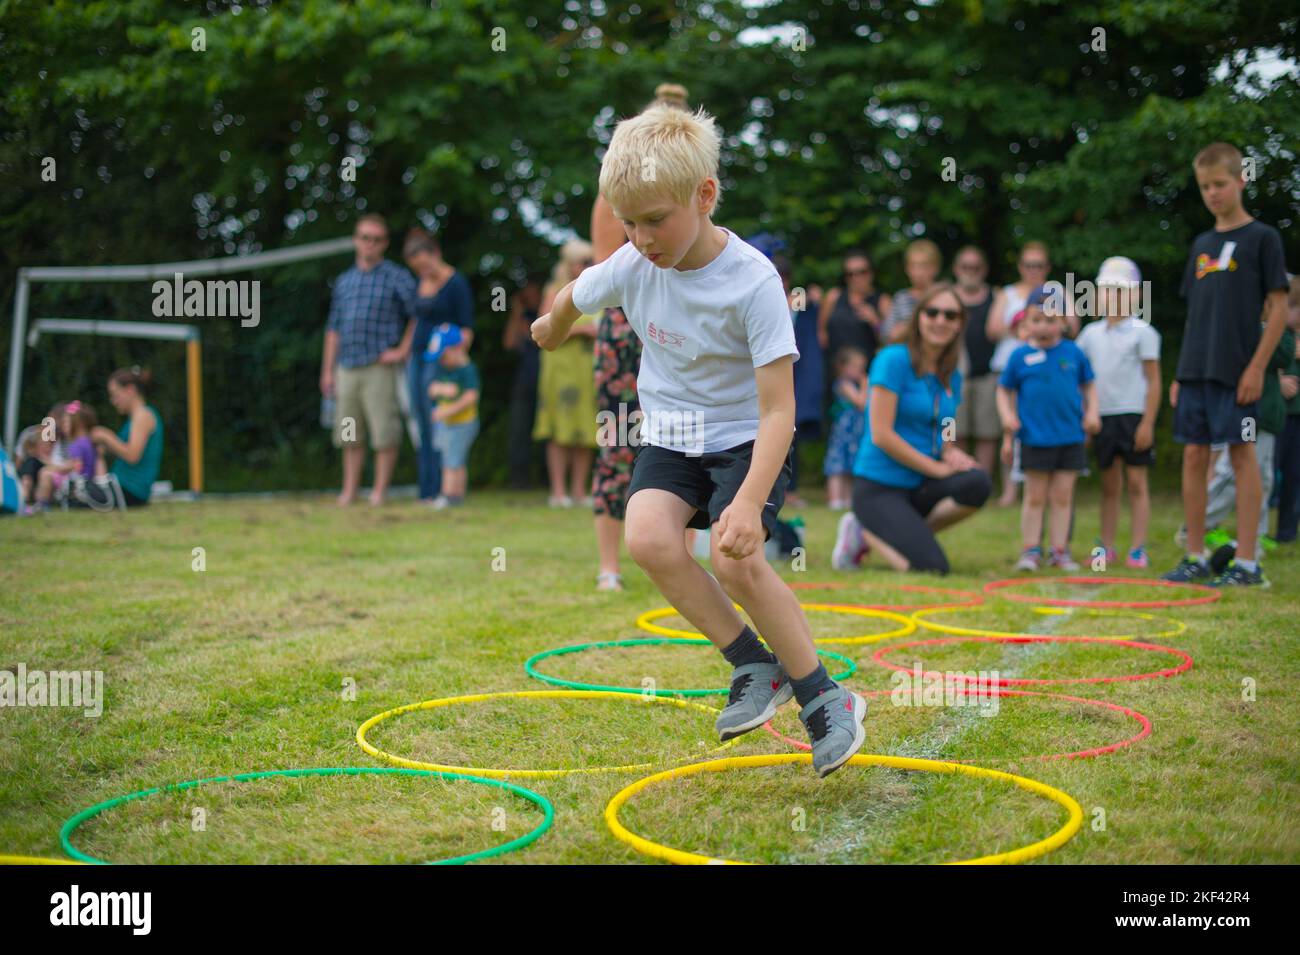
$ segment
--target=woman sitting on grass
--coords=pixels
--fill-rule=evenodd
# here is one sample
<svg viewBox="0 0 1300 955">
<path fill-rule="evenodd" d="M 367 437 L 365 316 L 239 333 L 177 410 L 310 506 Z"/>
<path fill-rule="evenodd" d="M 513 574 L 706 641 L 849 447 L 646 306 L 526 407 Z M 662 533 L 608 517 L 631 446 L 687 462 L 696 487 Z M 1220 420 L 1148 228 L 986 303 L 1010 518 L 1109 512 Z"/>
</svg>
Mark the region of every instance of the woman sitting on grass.
<svg viewBox="0 0 1300 955">
<path fill-rule="evenodd" d="M 95 445 L 114 458 L 110 471 L 120 486 L 127 506 L 140 506 L 148 503 L 153 485 L 159 475 L 163 441 L 163 427 L 161 417 L 156 409 L 146 403 L 144 393 L 151 381 L 151 373 L 136 366 L 130 369 L 119 369 L 110 376 L 107 387 L 109 399 L 114 408 L 129 419 L 116 435 L 104 426 L 96 426 L 91 433 Z"/>
</svg>

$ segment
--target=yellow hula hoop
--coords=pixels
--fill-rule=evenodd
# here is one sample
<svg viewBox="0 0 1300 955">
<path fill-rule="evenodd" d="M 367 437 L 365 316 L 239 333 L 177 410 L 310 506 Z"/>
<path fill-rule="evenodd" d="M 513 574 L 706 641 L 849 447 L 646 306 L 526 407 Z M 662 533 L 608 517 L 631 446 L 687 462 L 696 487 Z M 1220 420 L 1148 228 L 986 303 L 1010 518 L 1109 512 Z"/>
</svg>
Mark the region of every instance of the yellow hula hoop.
<svg viewBox="0 0 1300 955">
<path fill-rule="evenodd" d="M 1024 862 L 1055 850 L 1071 839 L 1081 829 L 1083 814 L 1080 804 L 1067 793 L 1035 780 L 1009 773 L 977 766 L 941 761 L 871 754 L 852 756 L 846 765 L 879 766 L 918 771 L 962 774 L 1014 783 L 1018 787 L 1056 802 L 1068 811 L 1068 821 L 1052 835 L 1030 845 L 1004 852 L 945 864 L 1014 864 Z M 643 854 L 677 864 L 711 864 L 744 865 L 749 863 L 709 857 L 664 846 L 632 833 L 618 820 L 618 812 L 631 797 L 657 782 L 707 772 L 718 772 L 732 769 L 801 763 L 811 764 L 811 754 L 775 754 L 725 758 L 680 766 L 636 781 L 615 794 L 606 807 L 604 814 L 606 824 L 616 838 Z"/>
<path fill-rule="evenodd" d="M 1080 612 L 1087 616 L 1133 618 L 1174 624 L 1169 629 L 1152 634 L 1136 635 L 1103 635 L 1092 638 L 1099 640 L 1126 640 L 1149 641 L 1177 636 L 1187 631 L 1187 624 L 1175 618 L 1134 610 L 1086 609 Z M 932 621 L 926 618 L 933 613 L 959 612 L 960 608 L 926 608 L 912 613 L 911 618 L 925 629 L 954 635 L 1005 638 L 1033 638 L 1036 634 L 1011 632 L 962 627 Z M 1069 615 L 1079 613 L 1076 609 L 1045 606 L 1033 607 L 1033 612 L 1044 615 Z"/>
<path fill-rule="evenodd" d="M 919 622 L 903 614 L 886 610 L 837 604 L 813 603 L 800 603 L 800 607 L 807 611 L 813 611 L 848 614 L 893 621 L 901 625 L 895 629 L 876 634 L 844 637 L 813 638 L 813 643 L 820 645 L 832 644 L 851 645 L 872 643 L 913 634 L 916 630 Z M 697 631 L 668 628 L 653 622 L 659 619 L 678 614 L 677 610 L 671 606 L 647 611 L 639 615 L 636 621 L 638 628 L 653 633 L 672 637 L 699 638 L 705 635 Z M 744 611 L 740 604 L 734 604 L 736 611 Z"/>
<path fill-rule="evenodd" d="M 0 854 L 0 865 L 82 865 L 85 864 L 76 860 L 47 857 L 39 857 L 20 855 L 12 855 Z"/>
<path fill-rule="evenodd" d="M 537 690 L 495 692 L 436 699 L 405 705 L 379 713 L 365 721 L 358 729 L 356 739 L 362 750 L 371 756 L 399 767 L 483 776 L 490 778 L 548 778 L 564 776 L 646 771 L 654 768 L 655 764 L 646 763 L 576 769 L 507 769 L 453 766 L 403 758 L 379 749 L 366 739 L 366 733 L 382 721 L 409 712 L 502 698 L 579 699 L 606 699 L 654 705 L 669 705 L 716 715 L 721 711 L 702 703 L 670 697 L 650 697 L 622 692 L 563 690 Z M 743 737 L 737 737 L 707 751 L 713 753 L 738 745 Z"/>
</svg>

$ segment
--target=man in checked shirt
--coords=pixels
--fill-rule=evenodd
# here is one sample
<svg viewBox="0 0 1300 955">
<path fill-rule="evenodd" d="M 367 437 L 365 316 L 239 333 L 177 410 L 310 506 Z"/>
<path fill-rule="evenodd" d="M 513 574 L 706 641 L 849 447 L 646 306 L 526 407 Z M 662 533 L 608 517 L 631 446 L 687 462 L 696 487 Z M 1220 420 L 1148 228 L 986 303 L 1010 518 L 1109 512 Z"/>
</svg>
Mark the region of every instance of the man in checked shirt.
<svg viewBox="0 0 1300 955">
<path fill-rule="evenodd" d="M 395 466 L 403 430 L 397 392 L 414 333 L 416 281 L 407 270 L 384 258 L 389 236 L 385 218 L 373 213 L 359 217 L 354 231 L 355 265 L 340 276 L 334 286 L 325 339 L 320 380 L 322 395 L 336 395 L 335 446 L 344 449 L 343 487 L 337 503 L 345 507 L 355 500 L 363 470 L 367 435 L 375 457 L 374 480 L 369 500 L 374 507 L 382 504 Z"/>
</svg>

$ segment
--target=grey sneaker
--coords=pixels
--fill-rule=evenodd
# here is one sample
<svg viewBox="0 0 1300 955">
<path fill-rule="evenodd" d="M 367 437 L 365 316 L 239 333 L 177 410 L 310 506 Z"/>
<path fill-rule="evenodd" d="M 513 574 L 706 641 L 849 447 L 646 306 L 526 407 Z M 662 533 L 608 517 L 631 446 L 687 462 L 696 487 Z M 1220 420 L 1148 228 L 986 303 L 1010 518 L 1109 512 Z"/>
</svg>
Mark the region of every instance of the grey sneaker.
<svg viewBox="0 0 1300 955">
<path fill-rule="evenodd" d="M 718 717 L 715 726 L 723 742 L 760 727 L 774 717 L 778 708 L 793 698 L 793 688 L 782 666 L 778 663 L 753 663 L 734 668 L 727 705 Z"/>
<path fill-rule="evenodd" d="M 1015 565 L 1014 570 L 1022 572 L 1033 572 L 1040 569 L 1042 558 L 1042 553 L 1041 548 L 1035 547 L 1024 549 Z"/>
<path fill-rule="evenodd" d="M 865 743 L 864 720 L 867 708 L 866 700 L 858 694 L 838 687 L 819 696 L 800 711 L 800 719 L 807 731 L 812 745 L 813 766 L 820 777 L 825 777 L 848 761 Z"/>
</svg>

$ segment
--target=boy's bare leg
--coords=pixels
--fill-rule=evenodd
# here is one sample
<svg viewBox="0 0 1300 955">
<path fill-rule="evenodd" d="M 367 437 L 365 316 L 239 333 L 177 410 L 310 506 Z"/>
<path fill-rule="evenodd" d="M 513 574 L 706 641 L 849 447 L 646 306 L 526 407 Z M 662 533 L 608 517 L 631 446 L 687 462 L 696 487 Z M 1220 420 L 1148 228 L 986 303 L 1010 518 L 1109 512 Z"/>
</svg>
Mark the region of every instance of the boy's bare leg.
<svg viewBox="0 0 1300 955">
<path fill-rule="evenodd" d="M 720 536 L 715 526 L 711 538 L 711 561 L 722 590 L 743 607 L 753 621 L 757 631 L 769 645 L 791 679 L 800 679 L 811 674 L 818 666 L 810 626 L 796 595 L 768 562 L 761 546 L 744 559 L 735 559 L 722 554 L 718 548 Z"/>
<path fill-rule="evenodd" d="M 1229 449 L 1236 487 L 1237 555 L 1246 560 L 1254 560 L 1257 554 L 1258 536 L 1262 491 L 1262 481 L 1254 442 L 1229 445 Z"/>
<path fill-rule="evenodd" d="M 1131 542 L 1133 547 L 1146 546 L 1150 513 L 1150 500 L 1148 478 L 1148 469 L 1144 466 L 1126 466 L 1126 478 L 1131 511 Z M 1118 508 L 1118 499 L 1115 504 Z"/>
<path fill-rule="evenodd" d="M 1049 491 L 1051 514 L 1049 535 L 1051 546 L 1058 551 L 1065 551 L 1068 546 L 1073 494 L 1077 473 L 1073 471 L 1056 471 L 1051 473 Z"/>
<path fill-rule="evenodd" d="M 1208 469 L 1211 455 L 1209 445 L 1184 445 L 1182 484 L 1182 492 L 1184 508 L 1184 522 L 1187 530 L 1185 547 L 1188 554 L 1201 555 L 1205 548 L 1205 517 L 1208 489 Z"/>
<path fill-rule="evenodd" d="M 1103 547 L 1114 549 L 1116 540 L 1120 503 L 1123 481 L 1123 460 L 1117 456 L 1110 467 L 1101 473 L 1102 493 L 1100 508 L 1100 537 Z M 1136 524 L 1136 503 L 1133 498 L 1133 487 L 1131 481 L 1132 469 L 1130 469 L 1130 502 L 1134 507 L 1134 541 L 1138 540 Z"/>
<path fill-rule="evenodd" d="M 1025 478 L 1021 519 L 1022 541 L 1022 549 L 1026 550 L 1040 546 L 1044 514 L 1048 498 L 1048 488 L 1052 472 L 1040 471 L 1025 471 Z"/>
<path fill-rule="evenodd" d="M 671 492 L 656 488 L 643 488 L 628 498 L 624 534 L 630 556 L 648 575 L 672 606 L 720 649 L 727 647 L 744 631 L 745 624 L 719 583 L 687 551 L 683 531 L 696 509 Z"/>
</svg>

